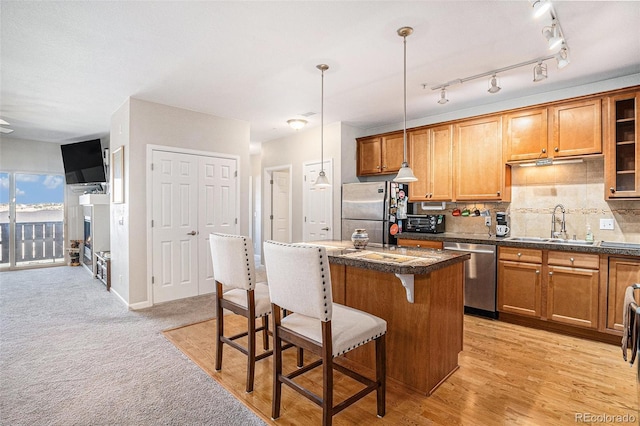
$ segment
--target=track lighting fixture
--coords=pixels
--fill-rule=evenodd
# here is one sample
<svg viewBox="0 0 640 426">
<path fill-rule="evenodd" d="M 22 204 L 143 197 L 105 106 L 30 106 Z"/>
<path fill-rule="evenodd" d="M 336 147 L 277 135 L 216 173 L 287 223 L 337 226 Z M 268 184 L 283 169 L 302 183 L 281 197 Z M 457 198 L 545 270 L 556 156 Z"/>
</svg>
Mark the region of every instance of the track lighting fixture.
<svg viewBox="0 0 640 426">
<path fill-rule="evenodd" d="M 489 85 L 488 92 L 494 94 L 494 93 L 498 93 L 501 89 L 498 84 L 498 80 L 495 73 L 489 80 Z"/>
<path fill-rule="evenodd" d="M 540 61 L 534 68 L 534 76 L 533 81 L 535 82 L 539 82 L 547 78 L 547 65 Z"/>
<path fill-rule="evenodd" d="M 443 87 L 441 91 L 440 98 L 438 101 L 438 103 L 442 105 L 446 104 L 449 100 L 446 97 L 446 89 Z"/>
<path fill-rule="evenodd" d="M 548 42 L 548 46 L 549 50 L 553 50 L 559 47 L 563 42 L 563 38 L 561 32 L 560 32 L 558 23 L 556 19 L 553 19 L 551 27 L 543 27 L 543 34 Z"/>
<path fill-rule="evenodd" d="M 532 5 L 534 11 L 533 14 L 536 19 L 542 16 L 548 11 L 550 10 L 551 6 L 551 2 L 548 0 L 533 0 Z"/>
<path fill-rule="evenodd" d="M 567 46 L 563 43 L 561 48 L 559 52 L 555 55 L 555 57 L 557 61 L 557 66 L 560 70 L 561 69 L 565 67 L 570 63 L 569 54 Z"/>
<path fill-rule="evenodd" d="M 307 124 L 307 120 L 301 119 L 289 119 L 291 120 L 287 120 L 287 122 L 291 128 L 297 130 L 301 129 Z"/>
</svg>

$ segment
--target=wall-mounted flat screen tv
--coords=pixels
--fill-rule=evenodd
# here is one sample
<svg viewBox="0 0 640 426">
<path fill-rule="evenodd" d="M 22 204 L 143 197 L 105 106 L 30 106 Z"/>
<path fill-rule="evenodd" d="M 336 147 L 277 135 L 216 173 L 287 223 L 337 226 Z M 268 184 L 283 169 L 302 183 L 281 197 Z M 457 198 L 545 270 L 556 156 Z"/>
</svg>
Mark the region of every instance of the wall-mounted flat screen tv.
<svg viewBox="0 0 640 426">
<path fill-rule="evenodd" d="M 105 169 L 103 159 L 101 143 L 99 139 L 62 145 L 61 146 L 62 155 L 66 181 L 67 184 L 81 184 L 102 183 L 106 182 Z"/>
</svg>

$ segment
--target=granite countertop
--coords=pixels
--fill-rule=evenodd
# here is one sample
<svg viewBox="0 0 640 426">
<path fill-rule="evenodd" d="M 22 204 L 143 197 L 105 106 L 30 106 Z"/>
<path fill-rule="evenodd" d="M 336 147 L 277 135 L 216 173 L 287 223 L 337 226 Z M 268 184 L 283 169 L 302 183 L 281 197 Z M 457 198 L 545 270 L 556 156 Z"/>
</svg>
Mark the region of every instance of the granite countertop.
<svg viewBox="0 0 640 426">
<path fill-rule="evenodd" d="M 477 244 L 486 244 L 500 246 L 552 250 L 600 254 L 614 254 L 640 257 L 640 249 L 617 247 L 603 247 L 601 241 L 597 241 L 592 245 L 581 245 L 563 244 L 540 241 L 513 241 L 508 238 L 485 234 L 471 234 L 447 232 L 438 234 L 420 233 L 404 232 L 395 236 L 398 238 L 402 238 L 419 240 L 455 242 Z"/>
<path fill-rule="evenodd" d="M 465 253 L 453 252 L 431 249 L 407 248 L 394 246 L 386 247 L 378 247 L 369 245 L 364 249 L 355 249 L 351 241 L 325 240 L 306 243 L 312 245 L 320 245 L 325 247 L 331 264 L 337 264 L 397 274 L 411 274 L 416 275 L 425 274 L 470 259 L 470 255 Z"/>
</svg>

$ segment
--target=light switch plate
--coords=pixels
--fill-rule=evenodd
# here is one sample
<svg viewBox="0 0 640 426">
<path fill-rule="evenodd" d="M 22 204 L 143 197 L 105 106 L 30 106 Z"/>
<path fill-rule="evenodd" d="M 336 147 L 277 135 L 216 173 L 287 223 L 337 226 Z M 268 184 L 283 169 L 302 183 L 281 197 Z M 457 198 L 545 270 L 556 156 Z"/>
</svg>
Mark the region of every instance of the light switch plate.
<svg viewBox="0 0 640 426">
<path fill-rule="evenodd" d="M 614 230 L 614 219 L 600 219 L 600 229 L 603 230 Z"/>
</svg>

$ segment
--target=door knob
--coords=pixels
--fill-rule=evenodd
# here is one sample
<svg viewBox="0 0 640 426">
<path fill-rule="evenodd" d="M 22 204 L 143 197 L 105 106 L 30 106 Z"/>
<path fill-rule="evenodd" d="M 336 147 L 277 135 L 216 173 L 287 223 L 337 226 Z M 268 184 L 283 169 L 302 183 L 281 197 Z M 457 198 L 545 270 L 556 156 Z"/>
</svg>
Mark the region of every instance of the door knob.
<svg viewBox="0 0 640 426">
<path fill-rule="evenodd" d="M 192 232 L 188 232 L 187 235 L 190 235 L 195 236 L 197 234 L 196 231 L 190 231 Z"/>
<path fill-rule="evenodd" d="M 324 227 L 326 228 L 321 228 L 321 230 L 325 231 L 329 231 L 330 228 L 328 227 Z"/>
</svg>

